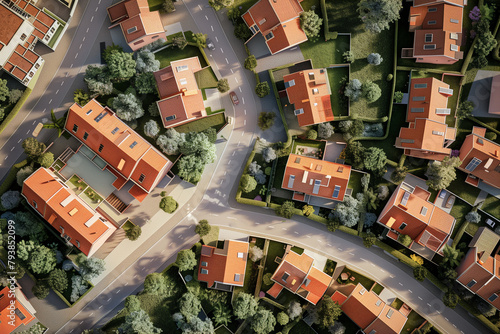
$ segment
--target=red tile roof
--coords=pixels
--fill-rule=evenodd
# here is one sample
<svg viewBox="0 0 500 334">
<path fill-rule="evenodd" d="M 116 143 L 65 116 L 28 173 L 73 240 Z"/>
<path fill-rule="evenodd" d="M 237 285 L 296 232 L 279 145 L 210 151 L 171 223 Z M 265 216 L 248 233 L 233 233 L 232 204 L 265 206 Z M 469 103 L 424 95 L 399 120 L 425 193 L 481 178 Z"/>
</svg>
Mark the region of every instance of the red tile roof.
<svg viewBox="0 0 500 334">
<path fill-rule="evenodd" d="M 325 293 L 332 279 L 332 277 L 325 273 L 312 266 L 307 276 L 298 293 L 302 290 L 307 291 L 306 299 L 315 305 L 319 302 Z"/>
<path fill-rule="evenodd" d="M 29 324 L 36 319 L 34 315 L 35 314 L 35 310 L 19 287 L 16 287 L 13 292 L 8 287 L 4 287 L 0 292 L 0 333 L 6 334 L 11 333 L 20 326 Z M 10 318 L 10 314 L 14 316 L 14 319 Z"/>
<path fill-rule="evenodd" d="M 283 258 L 280 264 L 272 276 L 272 280 L 280 284 L 289 290 L 295 293 L 297 292 L 307 276 L 313 262 L 313 258 L 304 253 L 300 255 L 290 250 Z"/>
<path fill-rule="evenodd" d="M 294 154 L 290 154 L 288 158 L 286 167 L 282 183 L 282 188 L 314 196 L 343 201 L 347 189 L 351 171 L 350 166 L 322 160 L 307 157 Z M 333 197 L 336 193 L 337 197 Z"/>
<path fill-rule="evenodd" d="M 307 126 L 319 123 L 328 122 L 334 120 L 330 99 L 331 91 L 326 69 L 313 69 L 311 70 L 306 70 L 286 75 L 283 77 L 288 97 L 290 103 L 294 104 L 295 111 L 301 110 L 301 113 L 297 115 L 299 126 Z"/>
</svg>

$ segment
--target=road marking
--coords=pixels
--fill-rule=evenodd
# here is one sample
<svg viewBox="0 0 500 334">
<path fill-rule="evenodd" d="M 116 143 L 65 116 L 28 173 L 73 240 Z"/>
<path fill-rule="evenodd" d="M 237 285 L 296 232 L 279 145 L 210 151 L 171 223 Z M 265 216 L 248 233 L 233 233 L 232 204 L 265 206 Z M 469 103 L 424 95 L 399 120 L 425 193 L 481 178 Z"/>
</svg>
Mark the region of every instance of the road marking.
<svg viewBox="0 0 500 334">
<path fill-rule="evenodd" d="M 227 173 L 227 171 L 224 171 L 224 177 Z"/>
<path fill-rule="evenodd" d="M 138 275 L 137 274 L 132 277 L 135 278 L 138 276 Z"/>
<path fill-rule="evenodd" d="M 409 292 L 412 293 L 412 290 L 408 289 Z"/>
<path fill-rule="evenodd" d="M 237 145 L 238 148 L 240 144 L 240 140 Z"/>
<path fill-rule="evenodd" d="M 94 313 L 93 311 L 89 316 L 91 317 Z"/>
<path fill-rule="evenodd" d="M 299 233 L 296 231 L 293 232 L 298 235 Z"/>
<path fill-rule="evenodd" d="M 86 33 L 90 32 L 89 31 L 89 28 L 87 28 Z"/>
<path fill-rule="evenodd" d="M 244 121 L 244 125 L 246 125 L 246 118 Z"/>
<path fill-rule="evenodd" d="M 129 283 L 128 280 L 125 284 L 126 287 Z"/>
<path fill-rule="evenodd" d="M 246 108 L 244 111 L 245 116 L 247 113 Z"/>
<path fill-rule="evenodd" d="M 48 103 L 49 104 L 51 104 L 52 100 L 51 98 Z"/>
<path fill-rule="evenodd" d="M 101 0 L 99 0 L 98 3 L 99 5 L 101 2 Z"/>
<path fill-rule="evenodd" d="M 350 252 L 348 253 L 353 256 L 354 256 L 354 253 Z"/>
<path fill-rule="evenodd" d="M 22 139 L 19 139 L 18 143 L 20 143 Z"/>
<path fill-rule="evenodd" d="M 242 99 L 242 103 L 245 104 L 245 100 L 243 96 Z"/>
<path fill-rule="evenodd" d="M 234 73 L 234 72 L 232 68 L 230 69 L 231 73 L 235 74 Z"/>
<path fill-rule="evenodd" d="M 78 53 L 76 53 L 75 58 L 76 59 L 78 57 Z"/>
<path fill-rule="evenodd" d="M 98 7 L 96 7 L 95 12 L 99 11 L 98 10 Z"/>
<path fill-rule="evenodd" d="M 454 328 L 458 328 L 457 327 L 454 323 L 453 326 Z"/>
<path fill-rule="evenodd" d="M 222 184 L 224 180 L 221 180 L 220 182 L 220 186 Z"/>
<path fill-rule="evenodd" d="M 117 294 L 122 290 L 120 289 L 116 291 L 116 295 Z"/>
<path fill-rule="evenodd" d="M 66 72 L 65 78 L 66 77 L 68 77 L 69 73 L 70 72 Z"/>
<path fill-rule="evenodd" d="M 431 304 L 429 303 L 426 304 L 430 307 L 431 307 Z"/>
<path fill-rule="evenodd" d="M 363 258 L 361 258 L 359 259 L 366 262 L 367 260 Z"/>
<path fill-rule="evenodd" d="M 270 228 L 274 228 L 274 226 L 267 226 Z"/>
<path fill-rule="evenodd" d="M 235 77 L 236 84 L 237 83 L 239 83 L 237 78 Z"/>
<path fill-rule="evenodd" d="M 232 156 L 234 156 L 236 152 L 237 151 L 233 151 Z"/>
<path fill-rule="evenodd" d="M 318 242 L 322 243 L 322 240 L 317 239 Z"/>
<path fill-rule="evenodd" d="M 402 286 L 404 285 L 400 282 L 397 283 Z"/>
<path fill-rule="evenodd" d="M 71 69 L 73 66 L 73 64 L 71 64 L 70 67 Z"/>
<path fill-rule="evenodd" d="M 55 94 L 57 95 L 59 91 L 59 89 L 58 89 Z"/>
<path fill-rule="evenodd" d="M 391 279 L 392 278 L 396 277 L 394 275 L 390 275 Z"/>
<path fill-rule="evenodd" d="M 281 229 L 286 230 L 288 229 L 283 227 L 283 228 Z"/>
<path fill-rule="evenodd" d="M 83 319 L 80 323 L 80 325 L 84 322 Z"/>
<path fill-rule="evenodd" d="M 241 136 L 243 136 L 245 132 L 243 130 Z"/>
<path fill-rule="evenodd" d="M 63 86 L 64 82 L 63 80 L 61 83 L 61 86 Z"/>
<path fill-rule="evenodd" d="M 418 298 L 418 299 L 423 300 L 419 295 Z"/>
<path fill-rule="evenodd" d="M 343 249 L 342 248 L 338 248 L 339 251 L 343 251 Z"/>
<path fill-rule="evenodd" d="M 311 238 L 311 236 L 310 235 L 306 235 L 307 238 Z"/>
<path fill-rule="evenodd" d="M 449 321 L 449 319 L 445 317 L 445 320 L 448 321 Z"/>
<path fill-rule="evenodd" d="M 69 333 L 71 333 L 75 330 L 73 328 Z"/>
<path fill-rule="evenodd" d="M 26 134 L 27 134 L 31 131 L 29 129 Z"/>
<path fill-rule="evenodd" d="M 375 264 L 374 263 L 370 263 L 371 265 L 375 267 Z"/>
<path fill-rule="evenodd" d="M 81 49 L 82 45 L 83 44 L 80 44 L 79 49 Z"/>
<path fill-rule="evenodd" d="M 103 306 L 104 305 L 100 305 L 98 309 L 101 309 Z"/>
<path fill-rule="evenodd" d="M 382 269 L 379 269 L 383 272 L 386 272 Z"/>
<path fill-rule="evenodd" d="M 182 234 L 180 234 L 178 238 L 181 239 L 182 238 Z M 152 259 L 151 258 L 151 260 L 152 260 Z"/>
<path fill-rule="evenodd" d="M 441 314 L 441 311 L 437 310 L 435 311 L 439 314 Z"/>
<path fill-rule="evenodd" d="M 220 216 L 217 214 L 212 214 L 212 213 L 209 215 L 216 216 Z"/>
<path fill-rule="evenodd" d="M 7 155 L 4 160 L 6 160 L 8 157 L 8 155 Z M 28 132 L 29 132 L 29 131 L 28 130 Z"/>
<path fill-rule="evenodd" d="M 221 48 L 220 47 L 221 53 L 224 53 L 223 49 Z M 231 72 L 234 73 L 232 69 L 231 68 Z"/>
<path fill-rule="evenodd" d="M 206 14 L 205 17 L 207 21 L 208 19 L 207 15 Z"/>
<path fill-rule="evenodd" d="M 256 222 L 255 223 L 256 225 L 260 225 L 260 223 Z"/>
<path fill-rule="evenodd" d="M 45 112 L 46 110 L 46 108 L 44 108 L 42 112 Z"/>
<path fill-rule="evenodd" d="M 212 25 L 211 28 L 213 32 L 214 30 L 213 26 Z"/>
<path fill-rule="evenodd" d="M 171 246 L 173 243 L 174 242 L 170 242 L 168 246 Z"/>
<path fill-rule="evenodd" d="M 227 58 L 225 58 L 227 64 L 229 64 L 229 62 Z"/>
<path fill-rule="evenodd" d="M 228 165 L 230 165 L 231 161 L 230 159 L 228 162 Z"/>
<path fill-rule="evenodd" d="M 199 9 L 202 10 L 202 9 L 201 5 L 198 5 Z"/>
<path fill-rule="evenodd" d="M 216 35 L 215 40 L 216 38 L 216 42 L 218 42 L 218 37 Z"/>
<path fill-rule="evenodd" d="M 239 91 L 242 92 L 242 88 L 240 87 L 239 86 Z"/>
<path fill-rule="evenodd" d="M 16 148 L 14 147 L 12 147 L 11 152 Z"/>
<path fill-rule="evenodd" d="M 91 21 L 92 22 L 93 22 L 94 16 L 92 16 Z"/>
<path fill-rule="evenodd" d="M 327 245 L 331 247 L 332 245 L 328 243 Z"/>
<path fill-rule="evenodd" d="M 35 121 L 37 120 L 33 121 L 32 125 L 33 125 L 37 122 Z"/>
<path fill-rule="evenodd" d="M 108 298 L 107 302 L 108 302 L 112 299 L 110 298 L 112 297 Z"/>
<path fill-rule="evenodd" d="M 85 41 L 86 37 L 84 36 L 82 40 L 82 42 Z"/>
<path fill-rule="evenodd" d="M 235 217 L 229 217 L 228 215 L 227 219 L 237 220 L 236 219 Z"/>
</svg>

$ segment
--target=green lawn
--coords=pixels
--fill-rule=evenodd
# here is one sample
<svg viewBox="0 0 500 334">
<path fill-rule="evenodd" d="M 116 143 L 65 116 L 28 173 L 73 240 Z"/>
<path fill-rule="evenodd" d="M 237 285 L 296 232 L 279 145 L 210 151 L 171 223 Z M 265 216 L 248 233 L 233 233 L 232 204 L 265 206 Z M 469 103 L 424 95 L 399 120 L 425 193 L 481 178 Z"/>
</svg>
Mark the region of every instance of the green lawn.
<svg viewBox="0 0 500 334">
<path fill-rule="evenodd" d="M 48 43 L 48 46 L 53 49 L 54 45 L 58 39 L 64 28 L 65 27 L 60 25 L 57 29 L 56 31 Z"/>
<path fill-rule="evenodd" d="M 395 91 L 400 91 L 404 93 L 408 93 L 409 89 L 409 79 L 410 71 L 402 71 L 402 70 L 396 72 L 396 82 Z"/>
<path fill-rule="evenodd" d="M 273 183 L 273 187 L 280 190 L 282 183 L 286 167 L 288 156 L 284 156 L 286 157 L 282 157 L 278 158 L 278 161 L 276 165 L 276 171 Z"/>
<path fill-rule="evenodd" d="M 200 71 L 196 72 L 195 71 L 195 76 L 198 86 L 199 89 L 209 88 L 213 88 L 217 86 L 217 79 L 211 67 L 207 67 Z"/>
<path fill-rule="evenodd" d="M 333 275 L 334 272 L 337 264 L 335 261 L 328 259 L 327 260 L 325 266 L 325 268 L 323 270 L 326 274 L 331 275 Z"/>
<path fill-rule="evenodd" d="M 301 320 L 294 326 L 292 328 L 289 332 L 291 334 L 314 334 L 316 333 L 307 323 L 302 320 Z"/>
<path fill-rule="evenodd" d="M 175 130 L 179 132 L 185 133 L 194 131 L 195 132 L 200 132 L 205 130 L 211 127 L 215 128 L 218 132 L 226 123 L 224 112 L 218 114 L 190 122 L 186 124 L 175 127 Z"/>
<path fill-rule="evenodd" d="M 179 32 L 169 35 L 165 36 L 167 37 L 167 42 L 172 42 L 175 37 L 184 37 L 184 36 L 183 32 Z M 187 40 L 187 35 L 186 38 Z"/>
<path fill-rule="evenodd" d="M 350 275 L 355 277 L 355 281 L 351 281 L 349 277 L 347 282 L 350 283 L 357 285 L 359 283 L 368 290 L 370 290 L 372 286 L 373 286 L 375 282 L 371 279 L 365 276 L 358 273 L 347 267 L 346 266 L 342 272 L 342 273 L 346 272 L 352 274 Z"/>
<path fill-rule="evenodd" d="M 238 7 L 242 15 L 253 5 L 258 1 L 256 0 L 234 0 L 233 7 Z"/>
<path fill-rule="evenodd" d="M 419 326 L 426 320 L 422 317 L 416 312 L 412 310 L 408 316 L 408 319 L 401 332 L 402 333 L 410 333 L 415 329 L 419 327 Z"/>
<path fill-rule="evenodd" d="M 332 94 L 330 98 L 331 102 L 332 109 L 334 116 L 348 116 L 348 108 L 347 103 L 341 101 L 339 92 L 342 87 L 341 82 L 344 77 L 349 77 L 349 67 L 334 67 L 327 69 L 328 77 Z"/>
<path fill-rule="evenodd" d="M 500 218 L 500 200 L 492 195 L 488 195 L 488 196 L 485 200 L 481 208 L 481 210 L 482 210 L 490 214 L 495 217 Z"/>
<path fill-rule="evenodd" d="M 208 66 L 201 53 L 198 47 L 189 45 L 187 45 L 184 49 L 180 49 L 174 46 L 168 47 L 156 53 L 155 54 L 155 58 L 160 61 L 160 68 L 163 68 L 169 66 L 171 61 L 173 61 L 193 57 L 198 57 L 202 68 Z"/>
<path fill-rule="evenodd" d="M 219 227 L 215 226 L 211 226 L 210 232 L 202 238 L 204 244 L 207 245 L 215 246 L 218 240 L 219 234 Z"/>
<path fill-rule="evenodd" d="M 345 63 L 342 55 L 344 52 L 349 50 L 349 36 L 343 35 L 334 40 L 324 41 L 324 39 L 320 38 L 316 41 L 308 41 L 300 44 L 301 51 L 305 59 L 311 59 L 313 64 L 314 68 L 321 68 L 328 67 L 334 64 L 341 64 Z"/>
<path fill-rule="evenodd" d="M 401 299 L 397 298 L 391 303 L 391 305 L 390 306 L 398 310 L 401 308 L 404 303 Z"/>
<path fill-rule="evenodd" d="M 265 267 L 264 269 L 265 273 L 274 273 L 274 272 L 277 268 L 279 264 L 275 262 L 276 257 L 278 257 L 282 258 L 284 254 L 285 250 L 286 244 L 270 240 L 266 260 Z"/>
<path fill-rule="evenodd" d="M 362 192 L 361 178 L 366 174 L 361 172 L 351 170 L 351 173 L 348 184 L 348 188 L 349 188 L 353 190 L 352 194 L 354 197 L 357 193 Z"/>
<path fill-rule="evenodd" d="M 459 198 L 456 198 L 455 202 L 450 212 L 451 215 L 456 218 L 456 221 L 454 229 L 452 233 L 451 238 L 455 238 L 456 233 L 457 233 L 460 228 L 460 226 L 464 223 L 466 214 L 471 211 L 472 207 L 468 204 Z M 467 234 L 468 233 L 470 232 L 466 230 Z M 469 224 L 469 226 L 471 225 L 475 225 L 473 224 Z"/>
<path fill-rule="evenodd" d="M 471 185 L 464 183 L 467 176 L 466 174 L 462 172 L 457 170 L 456 173 L 456 179 L 446 188 L 470 204 L 474 204 L 475 201 L 481 190 L 478 188 Z"/>
<path fill-rule="evenodd" d="M 377 283 L 376 284 L 373 288 L 372 291 L 378 295 L 380 295 L 380 294 L 384 289 L 385 288 L 381 285 Z"/>
<path fill-rule="evenodd" d="M 164 0 L 148 0 L 149 9 L 152 11 L 156 11 L 161 9 L 164 2 Z"/>
</svg>

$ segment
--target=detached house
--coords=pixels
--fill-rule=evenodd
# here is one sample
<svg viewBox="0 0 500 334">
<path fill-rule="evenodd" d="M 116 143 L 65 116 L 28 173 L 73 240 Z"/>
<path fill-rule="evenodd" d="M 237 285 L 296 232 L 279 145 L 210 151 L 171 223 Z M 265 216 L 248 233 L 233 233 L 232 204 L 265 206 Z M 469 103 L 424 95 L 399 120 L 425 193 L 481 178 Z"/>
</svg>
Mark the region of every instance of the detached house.
<svg viewBox="0 0 500 334">
<path fill-rule="evenodd" d="M 290 154 L 288 158 L 282 183 L 282 188 L 289 190 L 294 191 L 293 199 L 309 203 L 313 197 L 320 197 L 326 199 L 338 201 L 343 201 L 347 190 L 351 171 L 351 166 L 336 163 L 294 154 Z"/>
<path fill-rule="evenodd" d="M 314 259 L 305 253 L 299 254 L 291 250 L 291 246 L 287 246 L 287 250 L 278 267 L 271 278 L 275 283 L 266 293 L 276 299 L 284 288 L 300 296 L 311 303 L 315 305 L 320 301 L 330 284 L 332 277 L 312 266 Z"/>
<path fill-rule="evenodd" d="M 0 2 L 0 68 L 7 72 L 26 86 L 27 86 L 44 63 L 43 58 L 34 52 L 34 47 L 39 40 L 50 47 L 49 43 L 57 30 L 61 26 L 59 22 L 46 14 L 41 10 L 28 1 L 17 0 L 15 1 L 6 1 Z"/>
<path fill-rule="evenodd" d="M 455 224 L 455 218 L 429 201 L 430 192 L 418 186 L 413 186 L 403 181 L 394 192 L 379 216 L 377 221 L 387 229 L 387 237 L 397 240 L 400 234 L 408 235 L 413 241 L 408 248 L 431 261 L 435 253 L 441 253 L 441 251 L 449 239 Z"/>
<path fill-rule="evenodd" d="M 169 66 L 154 72 L 160 98 L 157 104 L 164 128 L 168 128 L 185 123 L 207 116 L 203 100 L 203 95 L 199 88 L 194 74 L 202 69 L 197 56 L 185 59 L 171 62 Z"/>
<path fill-rule="evenodd" d="M 361 328 L 362 332 L 368 334 L 400 334 L 407 320 L 407 315 L 385 303 L 375 292 L 366 290 L 362 285 L 358 283 L 352 292 L 347 296 L 338 290 L 332 295 L 331 299 L 335 302 L 340 305 L 342 310 L 357 326 Z M 405 306 L 403 304 L 402 310 Z"/>
<path fill-rule="evenodd" d="M 0 290 L 0 333 L 7 334 L 14 332 L 18 328 L 21 330 L 28 328 L 26 327 L 36 320 L 35 315 L 36 311 L 26 297 L 19 286 L 16 286 L 14 291 L 10 290 L 11 289 L 7 286 Z M 14 319 L 11 318 L 11 313 L 14 317 Z"/>
<path fill-rule="evenodd" d="M 289 102 L 294 105 L 294 112 L 297 118 L 300 127 L 307 126 L 325 122 L 329 122 L 334 120 L 330 99 L 331 91 L 326 69 L 312 69 L 288 74 L 283 77 Z"/>
<path fill-rule="evenodd" d="M 260 33 L 264 38 L 269 51 L 274 54 L 306 41 L 307 37 L 300 26 L 300 14 L 303 10 L 300 4 L 301 0 L 260 0 L 251 7 L 242 17 L 248 27 L 254 36 Z"/>
<path fill-rule="evenodd" d="M 24 181 L 22 189 L 22 195 L 30 206 L 51 225 L 54 229 L 58 231 L 67 242 L 72 244 L 86 255 L 91 256 L 97 251 L 112 234 L 116 230 L 116 226 L 110 222 L 93 209 L 78 196 L 57 176 L 50 170 L 44 168 L 40 168 Z"/>
<path fill-rule="evenodd" d="M 158 11 L 150 12 L 147 0 L 124 0 L 113 5 L 107 8 L 108 15 L 112 24 L 109 28 L 113 28 L 119 25 L 124 35 L 126 41 L 132 50 L 135 51 L 152 42 L 159 38 L 166 39 L 166 34 Z"/>
<path fill-rule="evenodd" d="M 472 133 L 467 136 L 460 150 L 460 154 L 459 156 L 462 164 L 457 168 L 468 174 L 466 182 L 477 187 L 480 181 L 493 187 L 500 188 L 500 145 L 497 143 L 485 138 L 486 130 L 485 128 L 477 127 L 473 127 Z"/>
<path fill-rule="evenodd" d="M 453 95 L 453 90 L 449 88 L 449 85 L 433 77 L 425 78 L 412 79 L 410 83 L 410 92 L 406 120 L 409 124 L 408 128 L 401 128 L 395 144 L 396 147 L 404 150 L 405 155 L 419 158 L 442 161 L 445 157 L 450 156 L 451 152 L 449 145 L 454 142 L 456 135 L 456 129 L 446 125 L 446 116 L 450 114 L 451 110 L 447 108 L 448 98 Z"/>
<path fill-rule="evenodd" d="M 498 298 L 500 294 L 500 261 L 499 246 L 500 236 L 486 227 L 480 227 L 469 245 L 470 249 L 463 259 L 461 263 L 457 268 L 457 281 L 467 289 L 473 293 L 479 296 L 499 310 L 500 308 L 500 298 Z"/>
<path fill-rule="evenodd" d="M 242 287 L 244 283 L 245 274 L 249 248 L 249 243 L 240 241 L 229 240 L 225 240 L 224 245 L 222 249 L 210 246 L 204 245 L 202 247 L 198 271 L 198 280 L 202 282 L 206 282 L 208 287 L 231 292 L 234 286 Z"/>
<path fill-rule="evenodd" d="M 452 64 L 463 58 L 463 53 L 460 49 L 463 42 L 462 29 L 463 8 L 466 4 L 466 0 L 414 0 L 413 5 L 410 9 L 409 20 L 409 31 L 414 33 L 414 41 L 413 48 L 403 48 L 401 58 L 415 58 L 417 63 L 446 64 Z"/>
</svg>

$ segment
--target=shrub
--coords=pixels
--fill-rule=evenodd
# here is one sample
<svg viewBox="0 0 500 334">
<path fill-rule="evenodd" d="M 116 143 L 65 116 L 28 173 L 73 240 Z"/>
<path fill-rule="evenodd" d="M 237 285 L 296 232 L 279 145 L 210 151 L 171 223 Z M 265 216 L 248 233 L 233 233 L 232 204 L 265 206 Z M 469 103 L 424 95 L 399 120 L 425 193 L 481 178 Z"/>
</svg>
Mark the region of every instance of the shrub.
<svg viewBox="0 0 500 334">
<path fill-rule="evenodd" d="M 138 73 L 153 72 L 158 71 L 160 67 L 160 62 L 156 59 L 154 55 L 150 50 L 146 49 L 142 49 L 136 53 L 136 69 Z"/>
<path fill-rule="evenodd" d="M 364 227 L 368 228 L 372 227 L 374 223 L 375 223 L 377 219 L 377 215 L 374 213 L 369 212 L 364 215 Z"/>
<path fill-rule="evenodd" d="M 468 101 L 468 100 L 460 103 L 459 106 L 456 111 L 456 117 L 458 120 L 462 120 L 466 118 L 471 115 L 475 105 L 472 101 Z"/>
<path fill-rule="evenodd" d="M 263 283 L 265 286 L 269 286 L 273 285 L 274 282 L 273 282 L 271 278 L 272 278 L 272 273 L 266 273 L 265 275 L 264 273 L 263 279 Z"/>
<path fill-rule="evenodd" d="M 11 104 L 15 104 L 21 97 L 23 93 L 23 91 L 18 89 L 14 89 L 9 92 L 9 103 Z"/>
<path fill-rule="evenodd" d="M 293 216 L 295 207 L 295 203 L 291 201 L 285 201 L 283 204 L 275 209 L 275 213 L 279 216 L 289 219 Z"/>
<path fill-rule="evenodd" d="M 362 89 L 363 95 L 367 100 L 369 102 L 373 102 L 377 101 L 380 97 L 382 93 L 380 88 L 377 84 L 372 82 L 373 81 L 367 81 L 362 85 Z"/>
<path fill-rule="evenodd" d="M 50 290 L 46 283 L 42 282 L 43 281 L 39 281 L 33 286 L 32 291 L 33 295 L 37 298 L 41 300 L 46 298 L 48 295 L 50 291 Z"/>
<path fill-rule="evenodd" d="M 58 291 L 62 292 L 66 289 L 68 285 L 68 281 L 67 276 L 65 271 L 61 269 L 54 269 L 49 275 L 48 279 L 48 283 L 51 288 Z"/>
<path fill-rule="evenodd" d="M 424 281 L 426 277 L 427 273 L 427 269 L 421 265 L 414 268 L 413 271 L 414 278 L 419 281 Z"/>
<path fill-rule="evenodd" d="M 387 75 L 386 80 L 387 81 L 389 82 L 393 80 L 393 73 L 392 75 L 391 73 Z"/>
<path fill-rule="evenodd" d="M 293 320 L 302 314 L 303 309 L 299 302 L 295 301 L 291 301 L 289 305 L 287 311 L 288 314 L 290 319 Z"/>
<path fill-rule="evenodd" d="M 152 138 L 156 138 L 158 135 L 160 131 L 160 128 L 155 120 L 151 119 L 144 124 L 144 134 L 149 137 Z"/>
<path fill-rule="evenodd" d="M 183 50 L 188 44 L 187 40 L 182 36 L 177 36 L 172 39 L 172 45 L 176 46 L 177 47 L 181 50 Z"/>
<path fill-rule="evenodd" d="M 314 207 L 310 205 L 304 205 L 302 209 L 302 213 L 307 217 L 314 213 Z"/>
<path fill-rule="evenodd" d="M 25 180 L 26 179 L 34 172 L 34 170 L 32 166 L 29 165 L 22 168 L 18 171 L 16 175 L 17 183 L 20 187 L 22 187 Z"/>
<path fill-rule="evenodd" d="M 477 224 L 481 221 L 481 217 L 477 211 L 472 211 L 468 213 L 467 213 L 465 217 L 466 221 L 471 222 L 469 223 Z"/>
<path fill-rule="evenodd" d="M 131 228 L 126 231 L 126 235 L 129 240 L 134 241 L 138 239 L 142 233 L 142 230 L 140 226 L 134 224 Z"/>
<path fill-rule="evenodd" d="M 175 11 L 175 7 L 173 1 L 171 0 L 165 0 L 163 4 L 162 3 L 162 8 L 166 13 L 170 13 L 174 11 Z"/>
<path fill-rule="evenodd" d="M 144 115 L 144 111 L 142 107 L 142 101 L 136 96 L 132 93 L 128 93 L 124 94 L 118 94 L 118 96 L 114 98 L 113 103 L 113 108 L 116 112 L 116 115 L 121 119 L 125 121 L 132 121 L 138 119 Z"/>
<path fill-rule="evenodd" d="M 258 121 L 258 125 L 260 129 L 264 131 L 270 129 L 274 124 L 275 119 L 276 115 L 274 112 L 261 112 L 259 115 Z"/>
<path fill-rule="evenodd" d="M 236 25 L 234 30 L 234 34 L 237 38 L 242 40 L 245 41 L 251 37 L 252 35 L 251 31 L 249 29 L 245 23 L 241 22 Z"/>
<path fill-rule="evenodd" d="M 197 262 L 195 253 L 190 249 L 186 249 L 178 252 L 175 264 L 178 266 L 180 271 L 184 271 L 193 269 L 196 265 Z"/>
<path fill-rule="evenodd" d="M 324 139 L 326 139 L 332 136 L 334 132 L 334 129 L 332 125 L 328 122 L 326 123 L 322 123 L 318 124 L 318 137 Z"/>
<path fill-rule="evenodd" d="M 270 93 L 270 89 L 269 85 L 267 81 L 263 81 L 265 82 L 261 82 L 256 85 L 255 92 L 258 97 L 262 98 L 266 96 Z"/>
<path fill-rule="evenodd" d="M 217 89 L 218 89 L 220 93 L 224 93 L 230 90 L 230 88 L 229 83 L 227 79 L 223 78 L 223 79 L 218 80 L 217 85 Z"/>
<path fill-rule="evenodd" d="M 401 234 L 398 236 L 398 240 L 403 246 L 408 247 L 409 247 L 412 242 L 413 241 L 409 235 Z"/>
<path fill-rule="evenodd" d="M 263 250 L 255 245 L 249 248 L 249 257 L 252 262 L 256 262 L 263 258 L 264 254 Z"/>
<path fill-rule="evenodd" d="M 377 237 L 372 233 L 366 233 L 363 237 L 363 245 L 367 248 L 369 248 L 375 244 L 377 240 Z"/>
<path fill-rule="evenodd" d="M 352 51 L 345 51 L 342 56 L 343 56 L 345 62 L 348 63 L 352 63 L 356 60 L 355 59 L 354 55 Z"/>
<path fill-rule="evenodd" d="M 19 191 L 7 190 L 1 197 L 1 203 L 2 207 L 6 210 L 11 210 L 15 208 L 19 205 L 21 199 Z"/>
<path fill-rule="evenodd" d="M 313 140 L 317 139 L 318 135 L 317 131 L 316 131 L 312 129 L 310 129 L 309 131 L 308 129 L 307 135 L 307 139 L 309 139 Z"/>
<path fill-rule="evenodd" d="M 354 226 L 358 223 L 360 216 L 359 206 L 360 202 L 355 198 L 347 194 L 344 198 L 344 202 L 339 203 L 336 208 L 333 212 L 333 217 L 345 226 L 350 227 Z"/>
<path fill-rule="evenodd" d="M 133 312 L 138 311 L 141 309 L 141 303 L 139 298 L 135 295 L 129 295 L 125 300 L 125 308 L 129 313 Z"/>
<path fill-rule="evenodd" d="M 320 32 L 322 23 L 323 23 L 323 19 L 318 16 L 312 9 L 308 11 L 303 11 L 300 15 L 300 24 L 301 28 L 304 32 L 308 38 L 313 38 L 318 36 Z"/>
<path fill-rule="evenodd" d="M 245 60 L 244 65 L 245 69 L 252 71 L 257 67 L 257 60 L 255 56 L 253 55 L 249 55 Z"/>
<path fill-rule="evenodd" d="M 357 79 L 352 79 L 354 80 L 350 80 L 346 87 L 344 92 L 345 96 L 349 97 L 352 101 L 358 101 L 362 94 L 362 86 L 361 82 Z"/>
<path fill-rule="evenodd" d="M 159 206 L 162 210 L 168 213 L 172 213 L 178 208 L 178 204 L 175 199 L 171 196 L 166 196 L 161 199 Z"/>
<path fill-rule="evenodd" d="M 71 293 L 70 300 L 73 303 L 77 301 L 80 297 L 82 295 L 88 290 L 88 286 L 86 282 L 84 282 L 82 276 L 78 275 L 76 275 L 72 277 L 72 289 Z"/>
<path fill-rule="evenodd" d="M 488 132 L 485 134 L 485 138 L 491 140 L 491 141 L 495 141 L 497 138 L 497 134 L 493 132 Z"/>
<path fill-rule="evenodd" d="M 383 60 L 383 59 L 380 54 L 376 53 L 370 53 L 367 58 L 368 63 L 376 66 L 380 65 Z"/>
<path fill-rule="evenodd" d="M 148 108 L 148 111 L 151 116 L 155 117 L 160 115 L 160 112 L 157 104 L 156 103 L 152 103 Z"/>
<path fill-rule="evenodd" d="M 268 163 L 269 163 L 277 158 L 276 151 L 271 147 L 267 147 L 263 149 L 262 152 L 263 157 L 267 164 Z"/>
<path fill-rule="evenodd" d="M 98 277 L 100 275 L 105 271 L 105 261 L 101 259 L 92 257 L 93 258 L 88 258 L 82 253 L 76 257 L 75 262 L 78 267 L 83 280 L 88 281 Z"/>
<path fill-rule="evenodd" d="M 286 313 L 282 311 L 283 312 L 278 313 L 276 319 L 279 324 L 283 326 L 287 324 L 288 324 L 289 320 L 290 320 L 289 317 Z"/>
<path fill-rule="evenodd" d="M 400 91 L 396 91 L 394 94 L 394 103 L 401 103 L 403 99 L 404 95 L 404 93 Z"/>
<path fill-rule="evenodd" d="M 396 167 L 396 168 L 391 175 L 391 180 L 397 184 L 401 183 L 405 178 L 407 174 L 408 170 L 409 169 L 405 166 L 401 166 L 403 167 Z"/>
<path fill-rule="evenodd" d="M 211 230 L 211 226 L 206 219 L 204 219 L 199 221 L 195 228 L 195 233 L 196 233 L 201 237 L 202 237 L 209 234 Z"/>
<path fill-rule="evenodd" d="M 450 291 L 446 292 L 443 298 L 443 301 L 444 305 L 450 308 L 454 309 L 458 303 L 459 301 L 459 296 L 455 293 L 453 291 Z"/>
<path fill-rule="evenodd" d="M 415 254 L 411 254 L 410 257 L 412 260 L 420 265 L 423 265 L 424 263 L 424 261 L 422 257 Z"/>
<path fill-rule="evenodd" d="M 248 193 L 252 191 L 256 188 L 257 184 L 257 183 L 256 179 L 252 176 L 248 174 L 243 174 L 240 181 L 240 187 L 243 193 Z"/>
</svg>

